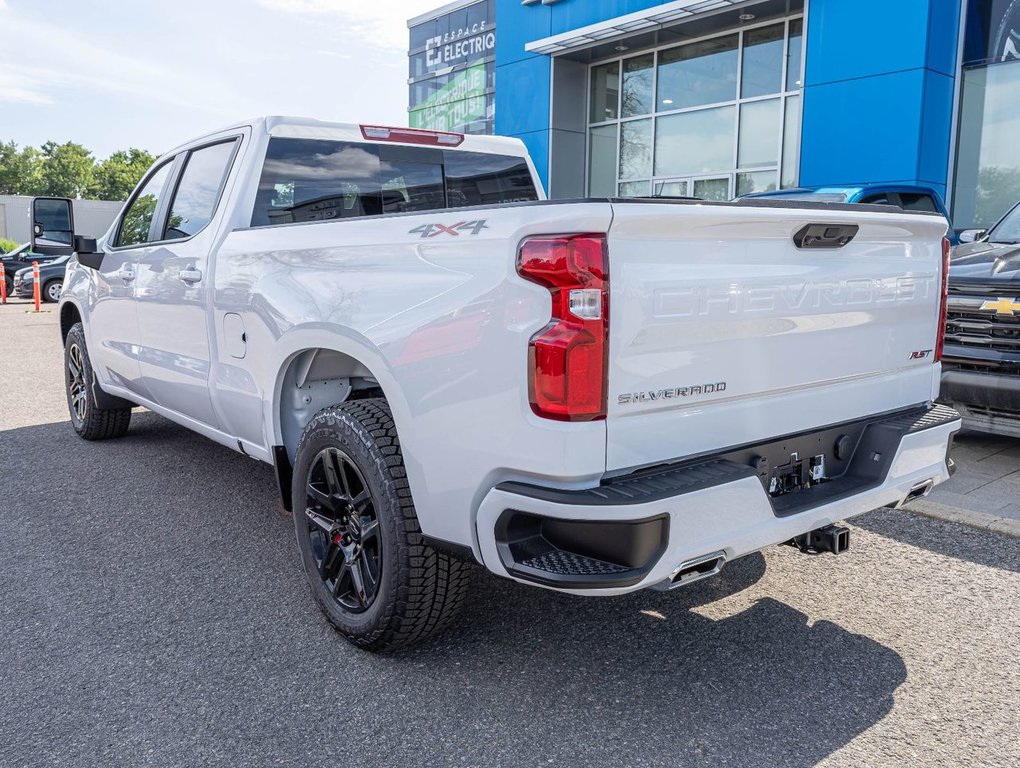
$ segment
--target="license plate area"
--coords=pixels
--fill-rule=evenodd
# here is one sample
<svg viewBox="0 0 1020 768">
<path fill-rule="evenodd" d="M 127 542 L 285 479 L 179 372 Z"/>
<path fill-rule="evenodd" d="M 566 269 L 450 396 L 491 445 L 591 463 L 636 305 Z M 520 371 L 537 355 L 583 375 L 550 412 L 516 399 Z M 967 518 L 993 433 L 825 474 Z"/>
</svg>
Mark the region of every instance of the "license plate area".
<svg viewBox="0 0 1020 768">
<path fill-rule="evenodd" d="M 766 443 L 742 448 L 724 454 L 721 458 L 752 467 L 768 496 L 776 516 L 785 516 L 856 494 L 879 485 L 885 479 L 904 429 L 887 421 L 885 417 L 838 425 L 813 432 L 790 436 Z"/>
</svg>

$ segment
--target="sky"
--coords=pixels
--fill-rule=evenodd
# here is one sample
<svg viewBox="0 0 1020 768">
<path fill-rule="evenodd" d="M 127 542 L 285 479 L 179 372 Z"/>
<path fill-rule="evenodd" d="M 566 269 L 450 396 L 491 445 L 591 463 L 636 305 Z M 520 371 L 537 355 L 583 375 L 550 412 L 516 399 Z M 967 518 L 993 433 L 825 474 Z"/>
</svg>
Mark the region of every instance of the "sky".
<svg viewBox="0 0 1020 768">
<path fill-rule="evenodd" d="M 0 141 L 37 146 L 49 140 L 84 144 L 100 160 L 116 150 L 137 147 L 158 154 L 203 133 L 260 114 L 288 114 L 343 121 L 407 125 L 407 19 L 445 4 L 446 0 L 88 0 L 0 0 Z"/>
</svg>

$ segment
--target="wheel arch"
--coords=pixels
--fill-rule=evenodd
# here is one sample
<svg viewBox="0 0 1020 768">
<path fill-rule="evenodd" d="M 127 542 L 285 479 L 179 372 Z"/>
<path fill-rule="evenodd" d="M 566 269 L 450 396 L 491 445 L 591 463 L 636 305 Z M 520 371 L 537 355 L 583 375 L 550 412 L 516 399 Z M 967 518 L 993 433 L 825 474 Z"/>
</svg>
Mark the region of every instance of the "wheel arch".
<svg viewBox="0 0 1020 768">
<path fill-rule="evenodd" d="M 383 397 L 389 405 L 398 433 L 403 434 L 402 427 L 408 417 L 409 410 L 395 379 L 378 349 L 368 339 L 351 337 L 338 332 L 319 329 L 294 330 L 281 340 L 276 362 L 268 423 L 272 424 L 272 450 L 282 499 L 286 508 L 290 507 L 291 472 L 299 439 L 308 422 L 323 408 L 360 397 Z"/>
<path fill-rule="evenodd" d="M 67 335 L 73 325 L 78 322 L 82 322 L 82 315 L 80 310 L 74 302 L 66 299 L 60 306 L 59 314 L 61 338 L 62 343 L 66 343 Z"/>
</svg>

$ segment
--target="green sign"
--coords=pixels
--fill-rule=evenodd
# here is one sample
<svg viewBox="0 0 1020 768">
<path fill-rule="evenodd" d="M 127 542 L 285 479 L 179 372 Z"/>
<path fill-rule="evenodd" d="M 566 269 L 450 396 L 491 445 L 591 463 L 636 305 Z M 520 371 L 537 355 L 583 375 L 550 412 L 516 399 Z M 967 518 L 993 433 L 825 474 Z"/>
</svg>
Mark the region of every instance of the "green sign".
<svg viewBox="0 0 1020 768">
<path fill-rule="evenodd" d="M 486 109 L 485 88 L 486 76 L 484 63 L 478 62 L 467 69 L 423 102 L 414 107 L 409 116 L 409 125 L 413 128 L 447 131 L 457 131 L 470 122 L 484 118 Z"/>
</svg>

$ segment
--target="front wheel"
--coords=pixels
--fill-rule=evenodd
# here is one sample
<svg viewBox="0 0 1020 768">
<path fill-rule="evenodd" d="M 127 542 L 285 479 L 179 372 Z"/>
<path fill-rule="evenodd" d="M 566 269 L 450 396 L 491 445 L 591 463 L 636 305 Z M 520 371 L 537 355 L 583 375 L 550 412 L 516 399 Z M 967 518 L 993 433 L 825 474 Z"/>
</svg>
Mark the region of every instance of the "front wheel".
<svg viewBox="0 0 1020 768">
<path fill-rule="evenodd" d="M 54 303 L 59 301 L 62 290 L 62 280 L 56 279 L 48 282 L 43 286 L 42 295 L 44 301 Z"/>
<path fill-rule="evenodd" d="M 103 409 L 96 404 L 94 373 L 88 356 L 83 327 L 80 322 L 74 324 L 68 332 L 65 343 L 65 386 L 72 427 L 79 436 L 86 440 L 100 440 L 121 437 L 128 431 L 131 415 L 131 408 Z"/>
<path fill-rule="evenodd" d="M 364 399 L 333 406 L 320 411 L 306 427 L 297 446 L 292 495 L 297 542 L 312 594 L 331 624 L 352 642 L 369 650 L 383 650 L 409 645 L 436 634 L 450 622 L 466 595 L 470 566 L 424 543 L 412 500 L 393 420 L 384 399 Z"/>
</svg>

